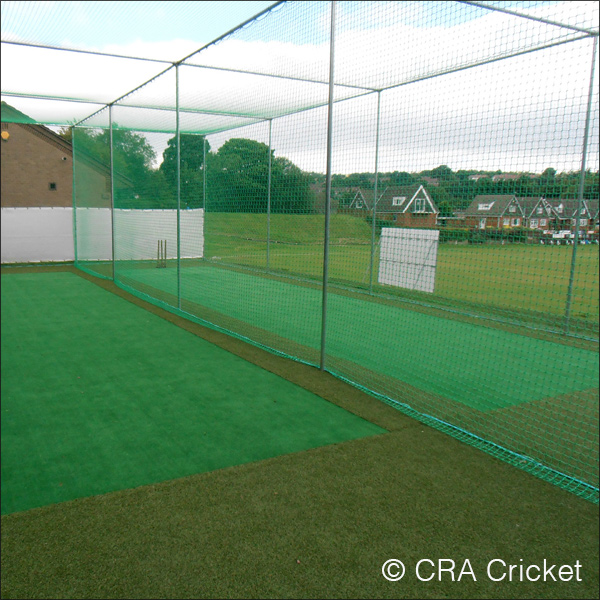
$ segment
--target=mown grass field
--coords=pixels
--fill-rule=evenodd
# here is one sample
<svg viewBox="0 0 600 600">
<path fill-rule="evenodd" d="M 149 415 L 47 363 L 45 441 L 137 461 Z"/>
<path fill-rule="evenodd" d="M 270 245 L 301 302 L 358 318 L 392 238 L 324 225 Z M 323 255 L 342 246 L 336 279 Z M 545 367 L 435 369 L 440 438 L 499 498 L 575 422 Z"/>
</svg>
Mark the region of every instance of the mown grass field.
<svg viewBox="0 0 600 600">
<path fill-rule="evenodd" d="M 573 246 L 546 246 L 535 244 L 454 244 L 450 242 L 439 244 L 435 297 L 496 307 L 499 311 L 543 313 L 560 318 L 565 313 L 573 253 Z M 318 279 L 322 277 L 324 217 L 319 215 L 271 215 L 268 268 L 276 271 Z M 207 213 L 205 228 L 206 241 L 205 257 L 223 262 L 263 268 L 267 267 L 267 220 L 265 215 Z M 331 221 L 330 276 L 332 281 L 362 287 L 370 285 L 371 229 L 365 220 L 346 215 L 334 215 Z M 598 245 L 578 246 L 572 299 L 571 316 L 597 323 L 599 312 L 598 289 L 599 276 Z M 379 253 L 377 247 L 374 254 L 373 283 L 377 284 Z M 377 290 L 396 294 L 402 291 L 386 286 Z"/>
</svg>

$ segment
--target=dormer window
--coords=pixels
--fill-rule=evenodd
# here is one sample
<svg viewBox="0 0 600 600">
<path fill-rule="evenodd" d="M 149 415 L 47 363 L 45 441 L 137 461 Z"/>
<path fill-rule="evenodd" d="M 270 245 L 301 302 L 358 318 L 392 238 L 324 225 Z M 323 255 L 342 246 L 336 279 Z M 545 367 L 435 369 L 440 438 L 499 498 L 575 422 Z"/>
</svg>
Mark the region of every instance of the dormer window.
<svg viewBox="0 0 600 600">
<path fill-rule="evenodd" d="M 399 197 L 393 197 L 392 200 L 392 206 L 400 206 L 406 201 L 406 197 L 402 196 L 397 196 Z"/>
<path fill-rule="evenodd" d="M 543 207 L 538 207 L 536 211 L 537 214 L 539 215 L 543 214 Z"/>
<path fill-rule="evenodd" d="M 493 207 L 494 203 L 495 202 L 490 202 L 492 203 L 479 203 L 478 206 L 478 210 L 483 211 L 487 211 L 491 209 Z"/>
<path fill-rule="evenodd" d="M 509 209 L 509 212 L 514 213 L 516 212 L 516 207 L 515 205 L 511 205 Z"/>
</svg>

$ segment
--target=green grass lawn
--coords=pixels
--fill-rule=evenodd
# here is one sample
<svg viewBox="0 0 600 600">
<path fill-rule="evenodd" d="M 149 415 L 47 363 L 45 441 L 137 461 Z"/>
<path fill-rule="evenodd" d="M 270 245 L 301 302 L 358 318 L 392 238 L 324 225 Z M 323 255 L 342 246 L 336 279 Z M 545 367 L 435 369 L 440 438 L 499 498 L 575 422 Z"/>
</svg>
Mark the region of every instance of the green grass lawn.
<svg viewBox="0 0 600 600">
<path fill-rule="evenodd" d="M 471 245 L 444 243 L 439 246 L 434 298 L 493 307 L 502 313 L 536 312 L 559 318 L 564 316 L 573 250 L 571 246 L 547 246 L 527 244 L 485 245 Z M 285 273 L 318 279 L 322 277 L 323 246 L 323 217 L 318 215 L 271 215 L 270 269 Z M 266 268 L 266 215 L 216 214 L 207 213 L 205 257 L 228 263 Z M 371 231 L 365 220 L 345 215 L 335 215 L 331 222 L 330 275 L 331 281 L 364 287 L 370 283 Z M 597 246 L 579 246 L 573 291 L 572 316 L 597 324 L 599 312 L 598 284 L 599 280 L 599 254 Z M 379 253 L 375 251 L 373 283 L 377 284 Z M 404 293 L 387 285 L 377 290 L 398 295 Z M 423 293 L 422 297 L 425 301 L 429 295 Z"/>
</svg>

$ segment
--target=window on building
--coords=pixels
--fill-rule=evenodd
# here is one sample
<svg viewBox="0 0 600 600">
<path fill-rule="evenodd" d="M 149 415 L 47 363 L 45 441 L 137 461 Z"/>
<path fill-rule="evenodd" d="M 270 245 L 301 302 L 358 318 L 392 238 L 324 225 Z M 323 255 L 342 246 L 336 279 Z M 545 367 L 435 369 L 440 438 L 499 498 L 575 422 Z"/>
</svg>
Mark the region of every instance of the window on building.
<svg viewBox="0 0 600 600">
<path fill-rule="evenodd" d="M 478 210 L 482 211 L 486 211 L 491 210 L 494 204 L 494 202 L 490 202 L 492 203 L 479 203 L 478 206 Z"/>
<path fill-rule="evenodd" d="M 511 223 L 513 227 L 516 227 L 520 225 L 520 219 L 518 218 L 513 218 Z"/>
<path fill-rule="evenodd" d="M 57 187 L 57 184 L 54 182 L 50 182 L 49 185 L 49 190 L 54 191 L 56 191 Z"/>
<path fill-rule="evenodd" d="M 546 227 L 547 225 L 547 219 L 541 219 L 540 222 L 540 226 L 542 227 Z"/>
<path fill-rule="evenodd" d="M 580 225 L 583 226 L 587 226 L 588 222 L 588 219 L 580 219 Z"/>
<path fill-rule="evenodd" d="M 407 197 L 401 196 L 403 197 L 393 197 L 392 200 L 392 206 L 400 206 L 405 202 L 406 198 Z"/>
<path fill-rule="evenodd" d="M 509 212 L 514 213 L 516 212 L 516 207 L 517 206 L 511 205 L 509 209 Z"/>
<path fill-rule="evenodd" d="M 363 202 L 361 200 L 357 200 L 355 206 L 359 209 L 363 208 Z"/>
<path fill-rule="evenodd" d="M 479 228 L 481 229 L 485 229 L 486 223 L 486 219 L 484 218 L 485 219 L 480 219 L 479 224 Z"/>
<path fill-rule="evenodd" d="M 540 215 L 543 214 L 543 207 L 538 207 L 536 211 L 536 214 Z"/>
<path fill-rule="evenodd" d="M 530 227 L 533 228 L 537 228 L 538 226 L 538 220 L 536 219 L 531 219 L 530 223 Z"/>
<path fill-rule="evenodd" d="M 414 212 L 421 213 L 422 213 L 426 212 L 426 199 L 421 197 L 415 199 L 415 205 Z"/>
<path fill-rule="evenodd" d="M 563 212 L 563 208 L 564 208 L 562 204 L 561 204 L 556 207 L 556 209 L 557 213 L 562 214 Z"/>
<path fill-rule="evenodd" d="M 503 221 L 503 226 L 505 227 L 509 227 L 510 225 L 510 219 L 508 218 L 504 218 Z"/>
</svg>

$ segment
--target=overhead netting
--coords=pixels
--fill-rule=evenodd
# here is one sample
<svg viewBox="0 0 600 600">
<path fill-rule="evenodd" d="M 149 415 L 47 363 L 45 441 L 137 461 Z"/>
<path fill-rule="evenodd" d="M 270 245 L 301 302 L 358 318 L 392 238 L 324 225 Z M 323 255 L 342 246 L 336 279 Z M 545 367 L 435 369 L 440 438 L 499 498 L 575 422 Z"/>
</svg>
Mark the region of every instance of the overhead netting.
<svg viewBox="0 0 600 600">
<path fill-rule="evenodd" d="M 283 355 L 321 367 L 424 422 L 595 502 L 598 498 L 598 182 L 597 4 L 593 2 L 337 2 L 283 2 L 262 16 L 185 59 L 73 126 L 78 266 L 111 278 L 133 293 Z"/>
</svg>

